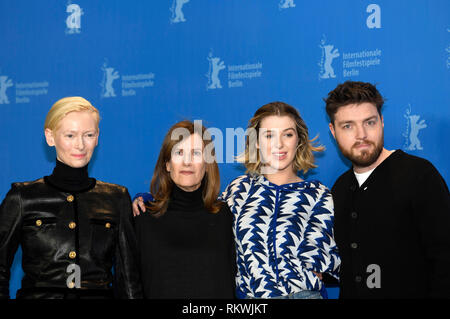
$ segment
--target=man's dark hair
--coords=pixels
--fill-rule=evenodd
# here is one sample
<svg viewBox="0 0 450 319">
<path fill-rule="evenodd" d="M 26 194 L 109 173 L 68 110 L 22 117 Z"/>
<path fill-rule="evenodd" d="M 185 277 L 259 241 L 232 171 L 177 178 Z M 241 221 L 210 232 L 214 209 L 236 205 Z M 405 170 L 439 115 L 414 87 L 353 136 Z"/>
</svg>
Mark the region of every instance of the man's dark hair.
<svg viewBox="0 0 450 319">
<path fill-rule="evenodd" d="M 375 105 L 380 116 L 381 116 L 381 109 L 384 103 L 384 99 L 373 84 L 365 82 L 347 81 L 341 84 L 340 84 L 333 90 L 329 92 L 327 98 L 324 99 L 326 106 L 326 111 L 330 119 L 330 122 L 334 124 L 335 117 L 334 117 L 339 108 L 351 104 L 359 104 L 367 102 Z"/>
</svg>

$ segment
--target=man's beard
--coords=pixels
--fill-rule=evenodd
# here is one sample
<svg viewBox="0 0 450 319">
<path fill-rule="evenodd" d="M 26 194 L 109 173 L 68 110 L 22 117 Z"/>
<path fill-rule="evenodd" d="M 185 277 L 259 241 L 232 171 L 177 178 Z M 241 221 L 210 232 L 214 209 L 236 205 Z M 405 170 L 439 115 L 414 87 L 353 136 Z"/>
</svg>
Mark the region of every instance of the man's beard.
<svg viewBox="0 0 450 319">
<path fill-rule="evenodd" d="M 384 145 L 384 136 L 382 135 L 378 142 L 374 142 L 367 140 L 360 142 L 355 143 L 350 150 L 344 150 L 338 142 L 338 145 L 343 155 L 352 162 L 354 166 L 363 167 L 367 167 L 371 165 L 376 162 L 380 155 L 383 149 Z M 351 151 L 357 146 L 361 144 L 367 144 L 375 147 L 359 152 L 359 155 L 356 155 Z"/>
</svg>

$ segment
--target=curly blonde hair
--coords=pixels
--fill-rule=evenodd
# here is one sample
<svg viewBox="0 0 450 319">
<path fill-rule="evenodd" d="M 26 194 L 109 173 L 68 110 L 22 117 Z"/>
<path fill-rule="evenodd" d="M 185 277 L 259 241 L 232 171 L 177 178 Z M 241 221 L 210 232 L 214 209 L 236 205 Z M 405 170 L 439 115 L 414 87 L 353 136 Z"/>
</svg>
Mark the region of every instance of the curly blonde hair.
<svg viewBox="0 0 450 319">
<path fill-rule="evenodd" d="M 296 125 L 296 129 L 299 140 L 293 166 L 294 172 L 303 171 L 304 174 L 310 169 L 318 167 L 314 163 L 315 159 L 313 153 L 325 150 L 324 146 L 316 146 L 314 143 L 318 136 L 310 140 L 308 133 L 308 128 L 296 109 L 288 104 L 283 102 L 272 102 L 261 106 L 250 120 L 248 125 L 245 149 L 244 153 L 239 156 L 238 161 L 242 162 L 247 169 L 247 173 L 251 173 L 260 174 L 261 168 L 263 164 L 256 146 L 258 139 L 258 134 L 262 120 L 269 116 L 288 116 L 292 118 Z"/>
</svg>

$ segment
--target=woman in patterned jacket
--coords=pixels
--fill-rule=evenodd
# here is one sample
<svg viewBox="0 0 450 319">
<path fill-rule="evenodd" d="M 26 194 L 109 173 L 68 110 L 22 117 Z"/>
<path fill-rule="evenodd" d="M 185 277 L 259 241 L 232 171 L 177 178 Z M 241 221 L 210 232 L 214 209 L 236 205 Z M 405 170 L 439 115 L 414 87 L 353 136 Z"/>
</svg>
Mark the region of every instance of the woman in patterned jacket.
<svg viewBox="0 0 450 319">
<path fill-rule="evenodd" d="M 240 157 L 247 169 L 247 174 L 238 177 L 229 184 L 222 196 L 227 203 L 234 216 L 234 232 L 236 244 L 238 273 L 236 279 L 236 293 L 238 298 L 278 298 L 307 299 L 322 298 L 321 293 L 324 289 L 322 274 L 327 273 L 338 279 L 340 260 L 333 235 L 333 201 L 329 189 L 317 180 L 307 181 L 297 176 L 300 171 L 304 173 L 315 167 L 313 151 L 322 151 L 324 147 L 315 147 L 308 136 L 308 129 L 296 109 L 286 103 L 274 102 L 260 107 L 249 122 L 245 153 Z"/>
</svg>

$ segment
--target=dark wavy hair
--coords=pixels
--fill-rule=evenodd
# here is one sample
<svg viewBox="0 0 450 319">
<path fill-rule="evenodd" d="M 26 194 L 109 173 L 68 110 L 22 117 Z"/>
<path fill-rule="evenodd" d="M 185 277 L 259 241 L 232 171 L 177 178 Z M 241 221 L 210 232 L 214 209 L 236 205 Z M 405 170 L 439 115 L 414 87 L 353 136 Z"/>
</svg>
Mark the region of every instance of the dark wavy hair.
<svg viewBox="0 0 450 319">
<path fill-rule="evenodd" d="M 381 110 L 385 100 L 374 85 L 366 82 L 347 81 L 341 84 L 340 84 L 333 90 L 329 92 L 327 97 L 324 100 L 326 104 L 326 111 L 331 123 L 334 125 L 335 115 L 339 108 L 351 104 L 371 103 L 375 105 L 381 118 Z"/>
</svg>

